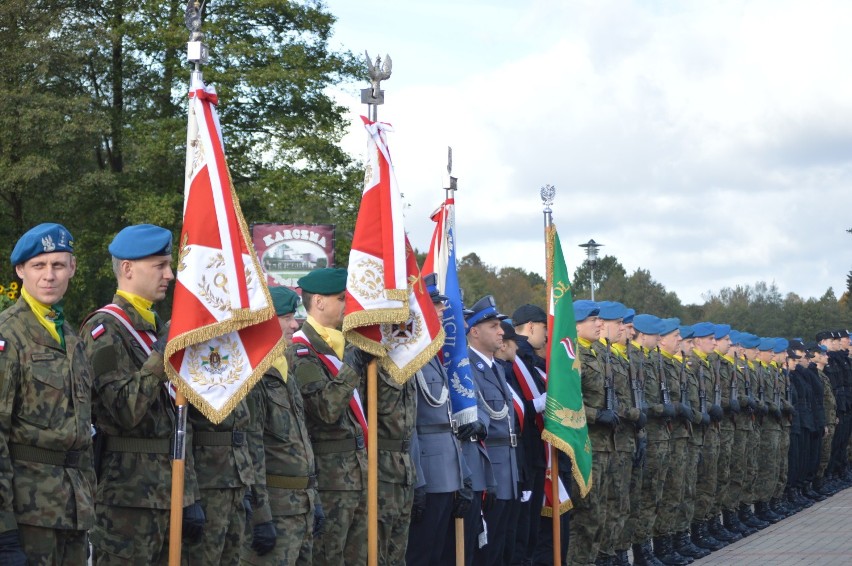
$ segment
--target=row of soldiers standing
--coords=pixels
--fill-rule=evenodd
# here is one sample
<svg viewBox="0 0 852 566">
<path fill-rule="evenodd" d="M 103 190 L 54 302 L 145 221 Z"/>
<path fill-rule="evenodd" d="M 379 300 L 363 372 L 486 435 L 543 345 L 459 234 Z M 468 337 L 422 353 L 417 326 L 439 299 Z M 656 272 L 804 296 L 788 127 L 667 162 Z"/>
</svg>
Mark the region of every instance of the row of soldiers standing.
<svg viewBox="0 0 852 566">
<path fill-rule="evenodd" d="M 677 318 L 662 319 L 634 311 L 617 302 L 575 301 L 584 404 L 593 454 L 593 489 L 581 500 L 574 485 L 569 564 L 629 564 L 628 549 L 632 548 L 635 564 L 686 564 L 753 533 L 849 485 L 849 403 L 852 381 L 847 331 L 819 333 L 814 344 L 780 338 L 764 338 L 731 329 L 730 325 L 702 322 L 683 327 Z"/>
</svg>

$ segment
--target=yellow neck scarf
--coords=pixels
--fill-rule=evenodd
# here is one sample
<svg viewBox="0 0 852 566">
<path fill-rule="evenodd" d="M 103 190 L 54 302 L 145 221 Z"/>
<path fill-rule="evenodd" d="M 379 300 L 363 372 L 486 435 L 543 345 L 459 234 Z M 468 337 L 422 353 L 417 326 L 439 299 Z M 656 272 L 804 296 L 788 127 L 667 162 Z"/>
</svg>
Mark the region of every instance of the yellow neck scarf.
<svg viewBox="0 0 852 566">
<path fill-rule="evenodd" d="M 64 349 L 65 345 L 64 336 L 62 329 L 64 318 L 61 306 L 57 305 L 50 306 L 40 302 L 29 294 L 26 289 L 22 289 L 21 295 L 34 313 L 38 321 L 59 344 Z"/>
<path fill-rule="evenodd" d="M 611 347 L 614 352 L 623 359 L 627 359 L 626 350 L 626 345 L 619 343 L 612 343 Z"/>
<path fill-rule="evenodd" d="M 272 364 L 274 368 L 278 370 L 282 378 L 285 383 L 287 382 L 288 374 L 288 370 L 289 370 L 287 361 L 285 357 L 281 356 L 275 360 Z"/>
<path fill-rule="evenodd" d="M 156 320 L 154 312 L 151 309 L 153 302 L 147 300 L 135 294 L 123 290 L 119 290 L 115 293 L 127 300 L 137 311 L 144 320 L 156 328 Z"/>
<path fill-rule="evenodd" d="M 311 325 L 314 329 L 326 343 L 334 351 L 338 358 L 342 360 L 344 351 L 345 340 L 342 332 L 336 329 L 325 327 L 320 324 L 310 315 L 308 315 L 306 322 Z"/>
<path fill-rule="evenodd" d="M 592 343 L 591 341 L 583 338 L 578 337 L 578 341 L 581 346 L 588 348 L 590 348 Z"/>
<path fill-rule="evenodd" d="M 667 359 L 674 359 L 674 354 L 672 354 L 661 348 L 660 351 L 662 355 L 663 356 Z"/>
</svg>

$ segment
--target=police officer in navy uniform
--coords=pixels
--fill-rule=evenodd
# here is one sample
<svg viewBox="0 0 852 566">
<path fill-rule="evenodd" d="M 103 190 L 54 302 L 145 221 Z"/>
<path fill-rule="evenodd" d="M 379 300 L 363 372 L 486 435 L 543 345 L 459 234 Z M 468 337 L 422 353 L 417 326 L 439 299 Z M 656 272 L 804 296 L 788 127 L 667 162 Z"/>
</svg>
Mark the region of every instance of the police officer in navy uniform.
<svg viewBox="0 0 852 566">
<path fill-rule="evenodd" d="M 474 559 L 475 564 L 495 564 L 502 556 L 508 515 L 506 511 L 511 501 L 517 498 L 518 473 L 515 449 L 517 439 L 514 427 L 515 418 L 511 394 L 502 369 L 495 361 L 494 354 L 501 348 L 503 331 L 499 322 L 507 317 L 498 312 L 493 296 L 488 295 L 476 302 L 471 308 L 473 312 L 467 317 L 469 354 L 473 377 L 478 389 L 478 399 L 485 413 L 487 432 L 485 442 L 492 465 L 496 484 L 495 496 L 483 513 L 487 527 L 487 543 L 479 548 Z"/>
<path fill-rule="evenodd" d="M 414 377 L 417 389 L 416 439 L 411 446 L 417 448 L 412 455 L 418 478 L 415 490 L 406 556 L 407 566 L 423 565 L 427 566 L 439 563 L 444 545 L 453 526 L 455 517 L 464 517 L 471 505 L 473 498 L 472 482 L 462 454 L 459 440 L 455 438 L 447 375 L 439 357 L 435 355 Z M 440 319 L 449 299 L 438 291 L 435 274 L 428 274 L 423 278 Z"/>
</svg>

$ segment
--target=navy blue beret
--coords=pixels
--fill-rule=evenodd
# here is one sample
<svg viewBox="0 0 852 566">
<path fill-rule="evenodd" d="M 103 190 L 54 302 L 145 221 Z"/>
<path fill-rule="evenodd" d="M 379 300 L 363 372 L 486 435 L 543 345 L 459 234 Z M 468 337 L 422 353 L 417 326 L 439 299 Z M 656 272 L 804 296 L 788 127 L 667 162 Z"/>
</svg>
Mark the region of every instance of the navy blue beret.
<svg viewBox="0 0 852 566">
<path fill-rule="evenodd" d="M 715 325 L 710 322 L 700 322 L 692 325 L 693 331 L 693 336 L 697 338 L 715 335 Z"/>
<path fill-rule="evenodd" d="M 136 260 L 151 256 L 158 256 L 171 255 L 172 249 L 172 233 L 164 228 L 150 224 L 142 224 L 125 227 L 117 234 L 108 247 L 110 253 L 114 258 L 129 260 Z"/>
<path fill-rule="evenodd" d="M 32 228 L 20 237 L 15 245 L 10 257 L 11 264 L 15 266 L 24 263 L 30 259 L 44 253 L 61 252 L 73 253 L 73 238 L 69 231 L 62 225 L 54 223 L 42 223 Z"/>
<path fill-rule="evenodd" d="M 639 314 L 634 316 L 633 323 L 635 330 L 644 334 L 651 335 L 657 335 L 661 333 L 661 320 L 656 316 L 649 314 Z"/>
<path fill-rule="evenodd" d="M 300 299 L 297 293 L 288 287 L 279 286 L 269 288 L 276 316 L 281 316 L 294 313 L 299 303 Z"/>
<path fill-rule="evenodd" d="M 581 322 L 592 316 L 597 316 L 599 313 L 599 308 L 596 302 L 589 300 L 576 300 L 573 304 L 575 320 L 577 322 Z"/>
</svg>

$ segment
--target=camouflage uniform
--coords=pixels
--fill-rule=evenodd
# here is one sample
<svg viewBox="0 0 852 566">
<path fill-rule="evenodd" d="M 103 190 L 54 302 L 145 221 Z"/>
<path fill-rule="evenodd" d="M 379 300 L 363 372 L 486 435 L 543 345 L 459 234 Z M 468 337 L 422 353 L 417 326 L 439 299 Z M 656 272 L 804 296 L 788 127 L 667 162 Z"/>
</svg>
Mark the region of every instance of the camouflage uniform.
<svg viewBox="0 0 852 566">
<path fill-rule="evenodd" d="M 737 398 L 740 406 L 740 412 L 733 417 L 735 427 L 730 459 L 731 464 L 728 488 L 729 494 L 723 495 L 721 501 L 723 509 L 736 511 L 740 503 L 749 504 L 753 501 L 749 498 L 747 489 L 748 481 L 748 461 L 751 456 L 748 451 L 750 439 L 754 437 L 754 412 L 749 406 L 754 400 L 754 393 L 750 376 L 746 374 L 747 368 L 747 362 L 740 358 L 729 358 L 733 362 L 732 369 L 737 374 L 732 377 L 736 385 Z M 748 389 L 745 388 L 748 381 Z"/>
<path fill-rule="evenodd" d="M 0 533 L 18 529 L 22 547 L 31 565 L 48 564 L 86 564 L 86 531 L 94 525 L 94 494 L 95 478 L 92 459 L 91 404 L 92 370 L 82 344 L 68 324 L 64 324 L 65 350 L 42 326 L 26 301 L 21 299 L 0 314 L 0 469 Z"/>
<path fill-rule="evenodd" d="M 687 463 L 685 471 L 683 503 L 680 514 L 678 531 L 687 530 L 694 519 L 702 519 L 696 514 L 697 498 L 697 485 L 699 470 L 699 465 L 702 455 L 705 439 L 704 425 L 702 423 L 703 414 L 701 410 L 700 391 L 703 385 L 699 386 L 699 377 L 694 371 L 698 367 L 691 366 L 686 359 L 680 363 L 686 364 L 685 379 L 690 406 L 692 407 L 694 417 L 692 423 L 694 427 L 688 441 Z"/>
<path fill-rule="evenodd" d="M 820 369 L 818 372 L 823 384 L 823 391 L 824 395 L 823 400 L 826 418 L 826 426 L 829 430 L 822 438 L 822 445 L 820 457 L 818 477 L 823 480 L 828 465 L 831 451 L 831 444 L 836 426 L 837 415 L 836 412 L 836 400 L 831 387 L 831 383 L 824 371 Z"/>
<path fill-rule="evenodd" d="M 775 388 L 777 384 L 775 378 L 769 366 L 761 363 L 757 369 L 764 393 L 764 399 L 767 405 L 769 413 L 762 421 L 759 452 L 759 465 L 756 483 L 756 501 L 761 502 L 768 502 L 775 490 L 780 471 L 779 465 L 781 460 L 780 449 L 780 440 L 782 432 L 781 421 L 776 415 L 776 410 L 780 411 L 780 406 L 775 403 Z"/>
<path fill-rule="evenodd" d="M 285 381 L 278 369 L 272 367 L 253 388 L 247 399 L 251 415 L 249 431 L 249 445 L 252 449 L 256 482 L 251 488 L 253 503 L 252 525 L 274 521 L 277 537 L 275 547 L 262 557 L 251 549 L 251 536 L 247 537 L 242 552 L 243 561 L 253 565 L 310 564 L 312 560 L 314 508 L 317 496 L 314 456 L 307 429 L 303 402 L 296 379 L 292 375 Z"/>
<path fill-rule="evenodd" d="M 750 505 L 758 500 L 758 476 L 761 440 L 764 419 L 768 418 L 763 414 L 767 410 L 766 395 L 763 382 L 760 376 L 760 363 L 756 361 L 748 361 L 746 365 L 752 394 L 755 398 L 757 417 L 753 422 L 752 431 L 748 438 L 748 444 L 746 449 L 747 461 L 747 478 L 744 488 L 743 498 L 741 500 L 741 504 Z"/>
<path fill-rule="evenodd" d="M 335 356 L 334 352 L 307 322 L 301 329 L 314 350 L 295 343 L 286 349 L 288 360 L 292 360 L 292 372 L 297 380 L 304 402 L 307 426 L 313 444 L 319 493 L 327 519 L 325 533 L 314 541 L 313 562 L 317 564 L 364 564 L 367 559 L 367 514 L 366 487 L 367 465 L 363 431 L 348 403 L 362 378 L 347 366 L 343 364 L 337 376 L 333 377 L 316 353 Z"/>
<path fill-rule="evenodd" d="M 737 413 L 733 412 L 731 402 L 733 398 L 735 408 L 739 405 L 737 391 L 736 374 L 733 367 L 733 358 L 714 352 L 708 356 L 714 374 L 718 375 L 720 405 L 724 412 L 722 420 L 719 424 L 719 451 L 717 471 L 717 487 L 709 518 L 718 516 L 723 509 L 733 509 L 737 503 L 730 488 L 732 467 L 732 456 L 734 449 L 735 425 Z"/>
<path fill-rule="evenodd" d="M 570 543 L 568 549 L 568 565 L 583 565 L 594 564 L 598 553 L 603 530 L 606 524 L 606 510 L 605 503 L 610 486 L 609 466 L 614 449 L 613 431 L 608 425 L 596 424 L 596 414 L 606 408 L 605 378 L 603 371 L 603 363 L 592 348 L 589 341 L 578 338 L 583 401 L 593 455 L 592 462 L 592 483 L 590 492 L 582 499 L 576 481 L 571 481 L 571 498 L 574 505 L 570 522 Z"/>
<path fill-rule="evenodd" d="M 696 494 L 693 521 L 702 522 L 709 518 L 713 510 L 715 498 L 717 497 L 717 469 L 719 460 L 720 444 L 720 428 L 718 422 L 711 422 L 707 427 L 700 427 L 698 433 L 703 428 L 704 441 L 701 450 L 696 481 Z M 691 371 L 701 383 L 699 389 L 704 397 L 705 411 L 715 402 L 716 377 L 706 355 L 699 354 L 695 349 L 689 360 Z"/>
<path fill-rule="evenodd" d="M 96 523 L 90 534 L 97 564 L 165 564 L 168 560 L 168 545 L 171 473 L 170 442 L 174 427 L 175 409 L 164 385 L 166 379 L 162 354 L 154 352 L 149 357 L 116 316 L 96 311 L 81 327 L 81 337 L 91 360 L 94 373 L 93 410 L 101 451 L 96 499 L 97 511 Z M 131 324 L 140 333 L 157 331 L 125 298 L 116 295 L 112 301 L 126 313 Z M 190 505 L 200 498 L 191 456 L 187 456 L 183 506 Z"/>
<path fill-rule="evenodd" d="M 655 522 L 661 514 L 663 507 L 663 491 L 669 469 L 669 456 L 673 422 L 662 415 L 665 408 L 662 390 L 668 390 L 663 358 L 658 352 L 648 353 L 636 348 L 636 363 L 645 365 L 642 371 L 644 378 L 644 399 L 648 408 L 648 419 L 645 429 L 647 436 L 646 460 L 644 470 L 640 467 L 633 470 L 641 470 L 637 486 L 638 497 L 631 502 L 631 514 L 627 530 L 632 533 L 632 543 L 642 544 L 652 536 Z"/>
<path fill-rule="evenodd" d="M 601 553 L 611 556 L 618 551 L 627 549 L 630 545 L 629 533 L 625 532 L 631 509 L 631 499 L 635 490 L 632 489 L 633 460 L 636 449 L 636 429 L 632 423 L 639 419 L 639 408 L 635 407 L 637 400 L 633 398 L 633 393 L 625 347 L 621 345 L 613 345 L 611 358 L 616 392 L 619 404 L 618 414 L 622 421 L 614 436 L 615 450 L 610 470 L 612 477 L 612 488 L 609 492 L 607 515 L 614 519 L 608 521 L 601 544 Z M 598 355 L 604 359 L 606 355 L 606 343 L 599 340 L 597 348 Z"/>
<path fill-rule="evenodd" d="M 779 442 L 779 473 L 776 485 L 771 497 L 773 499 L 778 499 L 782 497 L 786 488 L 789 470 L 789 461 L 788 457 L 791 441 L 792 415 L 794 408 L 788 397 L 792 393 L 789 373 L 777 366 L 773 365 L 776 387 L 780 389 L 780 399 L 782 412 L 781 431 Z M 801 435 L 810 434 L 806 431 L 802 431 Z"/>
<path fill-rule="evenodd" d="M 663 489 L 663 500 L 660 505 L 660 513 L 654 525 L 653 533 L 655 537 L 671 534 L 688 529 L 689 524 L 688 519 L 684 524 L 682 518 L 684 502 L 684 496 L 686 491 L 685 482 L 690 453 L 688 443 L 692 430 L 692 423 L 678 415 L 672 426 L 669 448 L 668 472 Z M 682 396 L 681 378 L 685 386 L 685 369 L 681 361 L 665 351 L 661 351 L 664 370 L 670 397 L 679 415 Z"/>
<path fill-rule="evenodd" d="M 377 390 L 378 487 L 378 563 L 389 565 L 404 564 L 409 534 L 409 527 L 414 488 L 417 478 L 411 456 L 411 443 L 414 431 L 417 408 L 417 394 L 414 380 L 410 379 L 404 384 L 400 384 L 381 369 L 378 373 Z M 362 380 L 361 391 L 367 391 L 366 375 Z M 365 415 L 368 410 L 369 399 L 363 398 Z"/>
<path fill-rule="evenodd" d="M 206 517 L 202 536 L 199 541 L 183 543 L 182 558 L 189 564 L 234 564 L 238 563 L 245 536 L 245 524 L 246 520 L 243 500 L 246 488 L 254 483 L 254 474 L 252 458 L 248 444 L 247 431 L 250 425 L 250 416 L 247 402 L 244 398 L 221 423 L 215 425 L 194 408 L 190 408 L 188 419 L 192 427 L 192 451 L 202 506 Z"/>
</svg>

